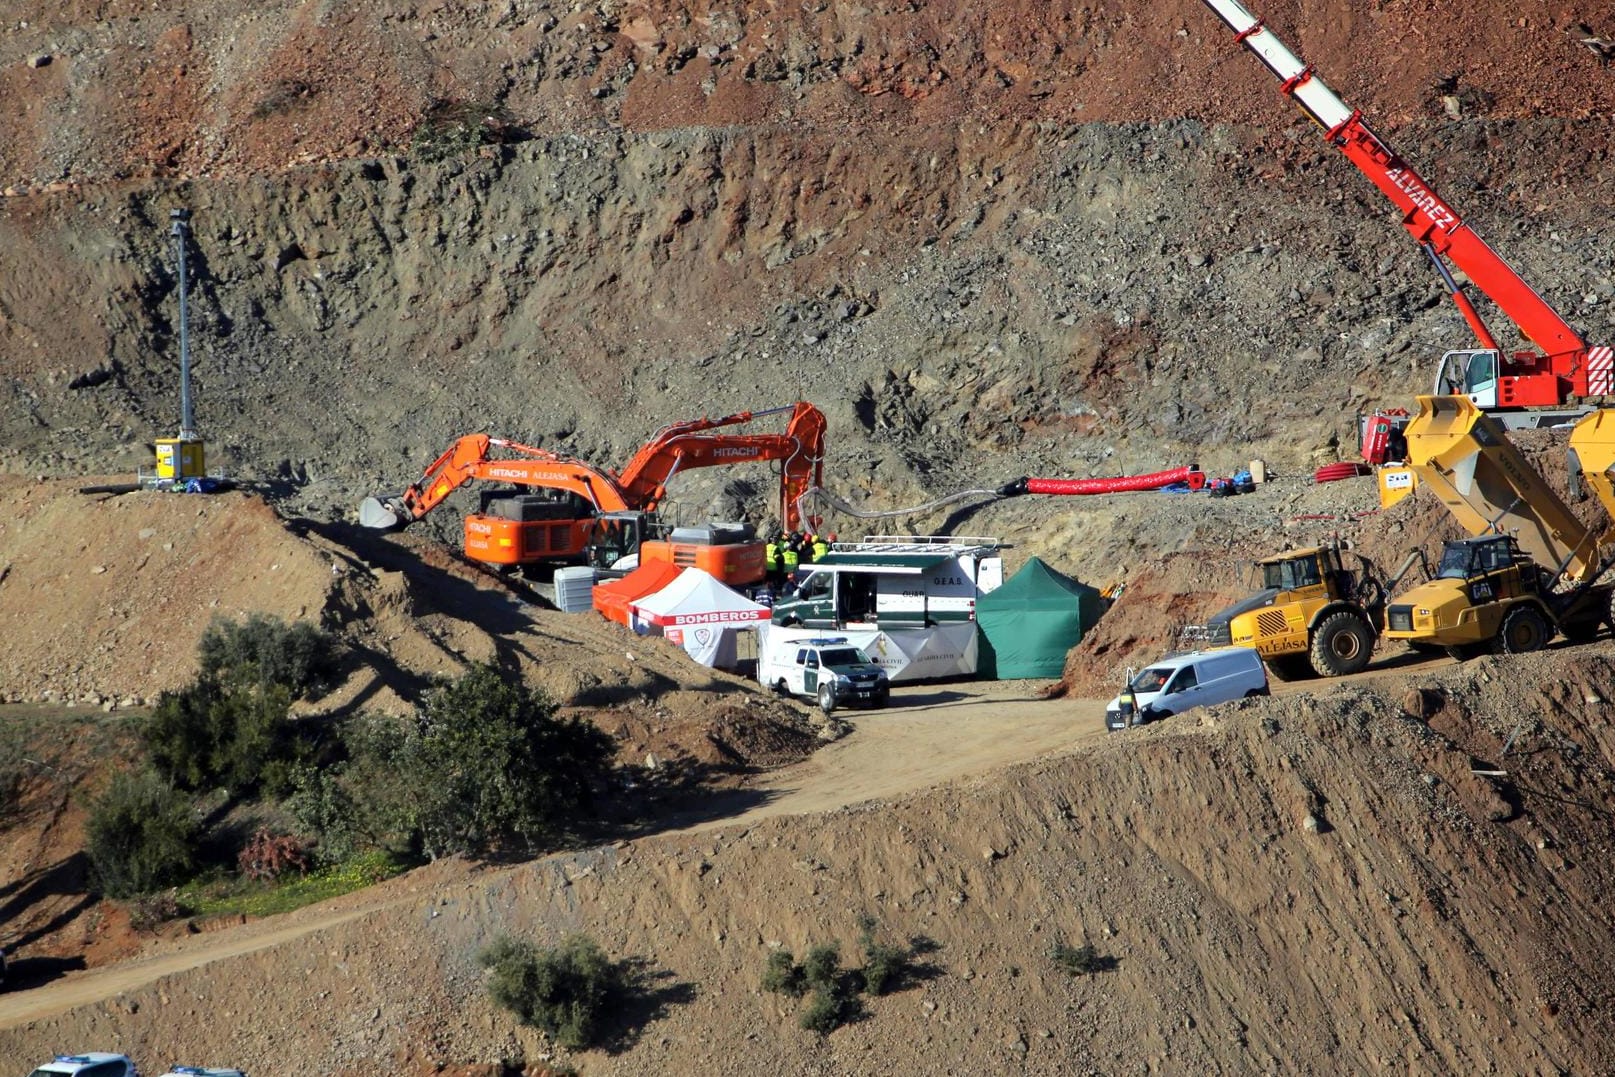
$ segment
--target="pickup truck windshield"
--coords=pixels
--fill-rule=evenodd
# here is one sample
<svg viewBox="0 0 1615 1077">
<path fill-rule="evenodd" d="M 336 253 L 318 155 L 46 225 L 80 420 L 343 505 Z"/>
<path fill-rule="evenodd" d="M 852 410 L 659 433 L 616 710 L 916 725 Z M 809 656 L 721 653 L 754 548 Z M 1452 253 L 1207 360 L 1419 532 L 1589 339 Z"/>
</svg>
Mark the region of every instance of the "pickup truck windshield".
<svg viewBox="0 0 1615 1077">
<path fill-rule="evenodd" d="M 843 666 L 861 664 L 867 664 L 868 660 L 858 649 L 849 647 L 827 649 L 820 652 L 821 666 Z"/>
</svg>

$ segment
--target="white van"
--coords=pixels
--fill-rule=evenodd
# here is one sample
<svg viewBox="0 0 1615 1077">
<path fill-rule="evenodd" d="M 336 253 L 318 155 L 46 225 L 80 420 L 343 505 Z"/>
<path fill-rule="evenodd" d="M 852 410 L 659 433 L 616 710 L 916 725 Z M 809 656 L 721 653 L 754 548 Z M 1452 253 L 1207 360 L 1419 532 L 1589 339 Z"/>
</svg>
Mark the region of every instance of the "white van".
<svg viewBox="0 0 1615 1077">
<path fill-rule="evenodd" d="M 1150 665 L 1133 677 L 1125 691 L 1106 706 L 1106 729 L 1117 730 L 1180 714 L 1189 709 L 1250 697 L 1270 695 L 1266 673 L 1257 650 L 1250 648 L 1237 647 L 1193 652 L 1171 656 Z"/>
</svg>

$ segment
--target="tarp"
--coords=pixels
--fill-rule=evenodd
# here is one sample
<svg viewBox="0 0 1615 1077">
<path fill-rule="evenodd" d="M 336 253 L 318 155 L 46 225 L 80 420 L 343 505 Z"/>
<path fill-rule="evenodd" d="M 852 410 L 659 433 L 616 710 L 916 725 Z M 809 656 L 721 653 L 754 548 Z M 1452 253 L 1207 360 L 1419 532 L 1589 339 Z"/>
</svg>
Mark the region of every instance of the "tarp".
<svg viewBox="0 0 1615 1077">
<path fill-rule="evenodd" d="M 689 567 L 665 587 L 629 602 L 630 624 L 643 634 L 659 630 L 669 640 L 681 646 L 696 661 L 704 665 L 731 668 L 738 664 L 736 634 L 768 621 L 770 609 L 733 590 L 702 569 Z"/>
<path fill-rule="evenodd" d="M 992 679 L 1061 677 L 1067 653 L 1099 618 L 1104 608 L 1100 592 L 1052 569 L 1034 556 L 1001 587 L 980 597 L 977 604 L 977 622 L 981 637 L 978 660 L 978 676 Z"/>
<path fill-rule="evenodd" d="M 593 607 L 607 618 L 627 626 L 630 618 L 629 606 L 632 601 L 662 589 L 675 580 L 682 570 L 668 562 L 654 561 L 641 566 L 619 579 L 597 584 L 593 589 Z"/>
<path fill-rule="evenodd" d="M 887 671 L 891 683 L 906 683 L 970 676 L 976 674 L 979 648 L 977 627 L 973 622 L 955 622 L 920 628 L 881 628 L 865 625 L 851 625 L 829 630 L 759 624 L 759 669 L 766 668 L 776 660 L 776 651 L 790 651 L 799 640 L 809 638 L 836 638 L 859 648 L 875 663 Z"/>
</svg>

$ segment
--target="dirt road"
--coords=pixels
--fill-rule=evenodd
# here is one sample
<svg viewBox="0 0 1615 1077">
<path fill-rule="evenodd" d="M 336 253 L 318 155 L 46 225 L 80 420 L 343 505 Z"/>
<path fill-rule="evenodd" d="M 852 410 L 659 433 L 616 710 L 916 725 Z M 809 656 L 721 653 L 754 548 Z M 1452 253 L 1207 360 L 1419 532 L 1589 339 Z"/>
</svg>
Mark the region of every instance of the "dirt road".
<svg viewBox="0 0 1615 1077">
<path fill-rule="evenodd" d="M 804 762 L 769 774 L 758 788 L 762 802 L 742 814 L 691 825 L 690 831 L 781 815 L 821 812 L 870 800 L 897 797 L 932 786 L 981 774 L 1103 735 L 1103 701 L 1038 698 L 1045 682 L 1022 681 L 900 687 L 894 692 L 893 706 L 881 711 L 843 711 L 855 731 Z M 447 870 L 449 865 L 433 865 L 422 878 L 420 871 L 330 904 L 183 940 L 159 943 L 150 955 L 114 966 L 69 975 L 38 989 L 0 995 L 0 1029 L 15 1027 L 78 1007 L 106 1000 L 164 977 L 228 958 L 287 943 L 348 920 L 420 898 L 421 891 L 435 884 L 430 874 Z"/>
</svg>

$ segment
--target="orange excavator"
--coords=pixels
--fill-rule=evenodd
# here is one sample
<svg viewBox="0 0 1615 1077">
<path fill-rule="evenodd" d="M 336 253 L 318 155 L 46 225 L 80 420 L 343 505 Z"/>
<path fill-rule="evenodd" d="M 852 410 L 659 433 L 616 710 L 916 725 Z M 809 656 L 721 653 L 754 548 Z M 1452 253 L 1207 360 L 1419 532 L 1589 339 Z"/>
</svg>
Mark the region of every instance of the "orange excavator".
<svg viewBox="0 0 1615 1077">
<path fill-rule="evenodd" d="M 756 583 L 764 577 L 763 544 L 742 528 L 721 525 L 668 531 L 654 515 L 673 476 L 686 469 L 780 460 L 780 517 L 788 531 L 801 527 L 800 500 L 821 482 L 826 422 L 819 409 L 803 401 L 797 405 L 671 424 L 659 432 L 634 455 L 619 475 L 565 455 L 481 433 L 462 436 L 401 494 L 366 498 L 358 510 L 362 526 L 392 530 L 423 518 L 462 485 L 475 481 L 509 484 L 510 488 L 482 493 L 478 511 L 464 516 L 464 553 L 471 559 L 500 567 L 586 562 L 607 571 L 629 556 L 702 567 L 728 584 Z M 714 432 L 788 410 L 792 415 L 783 434 L 755 434 Z"/>
</svg>

